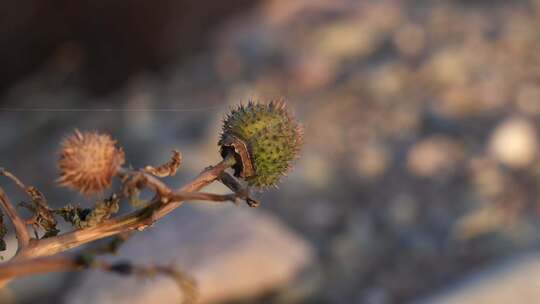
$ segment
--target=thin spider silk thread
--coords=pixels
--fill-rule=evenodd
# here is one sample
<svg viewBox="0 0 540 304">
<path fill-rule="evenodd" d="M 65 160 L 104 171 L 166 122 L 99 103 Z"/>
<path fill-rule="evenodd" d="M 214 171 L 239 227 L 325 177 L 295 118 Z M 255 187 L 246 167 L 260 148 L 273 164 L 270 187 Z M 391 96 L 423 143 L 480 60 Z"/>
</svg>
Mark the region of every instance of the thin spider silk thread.
<svg viewBox="0 0 540 304">
<path fill-rule="evenodd" d="M 188 112 L 209 111 L 219 109 L 222 107 L 220 106 L 210 106 L 212 107 L 190 108 L 152 108 L 148 109 L 142 108 L 80 108 L 40 108 L 4 107 L 0 107 L 0 112 Z"/>
</svg>

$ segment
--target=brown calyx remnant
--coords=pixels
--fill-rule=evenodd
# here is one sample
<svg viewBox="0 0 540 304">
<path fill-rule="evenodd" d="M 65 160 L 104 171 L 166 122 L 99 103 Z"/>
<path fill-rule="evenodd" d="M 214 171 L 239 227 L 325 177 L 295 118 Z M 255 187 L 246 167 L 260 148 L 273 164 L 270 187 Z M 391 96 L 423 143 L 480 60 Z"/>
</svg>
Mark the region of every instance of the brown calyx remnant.
<svg viewBox="0 0 540 304">
<path fill-rule="evenodd" d="M 102 191 L 110 186 L 112 182 L 112 177 L 115 176 L 125 160 L 124 151 L 116 146 L 116 140 L 112 139 L 109 135 L 92 132 L 86 132 L 82 133 L 76 129 L 73 134 L 68 137 L 62 142 L 58 167 L 60 171 L 60 177 L 58 181 L 62 186 L 66 186 L 74 189 L 86 195 L 97 193 Z"/>
</svg>

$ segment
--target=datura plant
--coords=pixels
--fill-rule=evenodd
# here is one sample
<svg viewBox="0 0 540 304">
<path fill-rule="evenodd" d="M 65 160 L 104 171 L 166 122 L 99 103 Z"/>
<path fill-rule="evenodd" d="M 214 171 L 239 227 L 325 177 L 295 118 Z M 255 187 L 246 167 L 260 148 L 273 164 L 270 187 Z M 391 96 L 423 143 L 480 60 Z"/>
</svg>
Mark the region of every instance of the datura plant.
<svg viewBox="0 0 540 304">
<path fill-rule="evenodd" d="M 253 208 L 260 204 L 251 194 L 251 189 L 261 191 L 277 185 L 284 175 L 290 171 L 302 145 L 302 128 L 292 115 L 283 100 L 264 103 L 251 101 L 245 105 L 234 107 L 224 119 L 221 136 L 218 145 L 223 160 L 205 169 L 190 182 L 179 188 L 169 187 L 161 178 L 175 175 L 182 165 L 182 154 L 174 149 L 170 160 L 165 164 L 134 169 L 125 167 L 125 153 L 111 135 L 76 130 L 62 141 L 57 165 L 60 173 L 58 184 L 80 192 L 87 200 L 92 199 L 95 203 L 86 206 L 69 204 L 57 209 L 50 207 L 44 194 L 35 187 L 27 185 L 6 169 L 0 167 L 0 174 L 15 183 L 29 198 L 19 205 L 29 210 L 32 216 L 23 219 L 4 190 L 0 186 L 0 251 L 6 251 L 7 217 L 11 222 L 18 244 L 15 256 L 0 265 L 0 287 L 19 277 L 48 272 L 80 270 L 92 268 L 124 275 L 136 275 L 149 276 L 157 274 L 167 275 L 176 281 L 183 292 L 183 302 L 196 303 L 197 294 L 194 280 L 177 269 L 156 265 L 138 265 L 127 262 L 112 263 L 99 259 L 100 254 L 114 253 L 132 234 L 143 230 L 189 200 L 238 203 L 243 201 Z M 221 182 L 232 191 L 228 194 L 216 194 L 199 191 L 204 187 L 214 182 Z M 76 253 L 65 251 L 105 238 L 110 238 L 110 242 L 104 245 L 90 247 Z M 72 226 L 71 231 L 61 232 L 57 226 L 60 218 Z M 153 198 L 146 201 L 138 195 L 145 189 L 154 192 Z M 118 189 L 111 189 L 115 178 L 119 180 Z M 125 201 L 130 208 L 120 208 Z M 101 199 L 105 192 L 111 194 Z"/>
<path fill-rule="evenodd" d="M 250 102 L 247 106 L 241 105 L 234 109 L 226 118 L 223 125 L 223 130 L 219 144 L 221 148 L 221 154 L 224 158 L 231 154 L 235 156 L 236 163 L 233 167 L 235 171 L 235 176 L 245 179 L 250 186 L 264 189 L 277 184 L 281 177 L 291 169 L 292 161 L 297 158 L 302 140 L 302 129 L 288 111 L 284 101 L 273 101 L 267 104 Z"/>
</svg>

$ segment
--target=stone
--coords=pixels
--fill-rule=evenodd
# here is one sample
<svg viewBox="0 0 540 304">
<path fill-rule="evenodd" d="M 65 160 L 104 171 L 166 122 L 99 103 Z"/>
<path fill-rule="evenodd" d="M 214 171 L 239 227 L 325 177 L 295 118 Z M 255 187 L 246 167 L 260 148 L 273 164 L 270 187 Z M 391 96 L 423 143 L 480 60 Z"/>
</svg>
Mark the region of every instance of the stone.
<svg viewBox="0 0 540 304">
<path fill-rule="evenodd" d="M 537 133 L 535 127 L 530 121 L 523 118 L 511 117 L 499 124 L 492 133 L 489 144 L 489 150 L 492 156 L 501 163 L 513 169 L 521 169 L 527 167 L 535 160 L 538 149 Z"/>
<path fill-rule="evenodd" d="M 414 57 L 420 55 L 425 46 L 426 42 L 426 34 L 424 29 L 420 26 L 415 24 L 409 23 L 401 27 L 394 33 L 393 37 L 393 41 L 396 46 L 398 50 L 402 55 L 410 57 Z"/>
<path fill-rule="evenodd" d="M 410 150 L 407 156 L 407 168 L 413 175 L 423 177 L 430 177 L 444 173 L 451 172 L 463 157 L 463 148 L 460 143 L 447 137 L 441 136 L 433 136 L 422 140 L 415 144 Z"/>
<path fill-rule="evenodd" d="M 209 303 L 246 297 L 252 297 L 288 283 L 305 267 L 313 261 L 313 251 L 308 243 L 289 229 L 276 218 L 263 210 L 244 207 L 235 208 L 230 206 L 205 208 L 192 208 L 184 206 L 165 219 L 144 231 L 135 235 L 120 248 L 119 258 L 146 265 L 155 264 L 168 265 L 172 263 L 186 273 L 193 276 L 197 281 L 201 303 Z M 124 277 L 96 271 L 82 273 L 78 282 L 67 291 L 62 303 L 66 304 L 151 303 L 180 303 L 181 292 L 174 282 L 168 278 L 160 276 L 148 280 L 132 277 Z"/>
<path fill-rule="evenodd" d="M 526 255 L 517 257 L 502 263 L 499 262 L 484 270 L 478 272 L 465 279 L 456 286 L 446 290 L 427 299 L 415 302 L 417 304 L 473 304 L 482 303 L 497 304 L 520 303 L 536 303 L 537 299 L 540 299 L 540 291 L 537 278 L 540 277 L 540 256 L 537 252 Z"/>
<path fill-rule="evenodd" d="M 354 161 L 352 165 L 356 169 L 358 176 L 368 179 L 373 179 L 381 176 L 384 174 L 391 164 L 391 154 L 388 148 L 382 145 L 372 144 L 366 144 L 360 148 Z"/>
</svg>

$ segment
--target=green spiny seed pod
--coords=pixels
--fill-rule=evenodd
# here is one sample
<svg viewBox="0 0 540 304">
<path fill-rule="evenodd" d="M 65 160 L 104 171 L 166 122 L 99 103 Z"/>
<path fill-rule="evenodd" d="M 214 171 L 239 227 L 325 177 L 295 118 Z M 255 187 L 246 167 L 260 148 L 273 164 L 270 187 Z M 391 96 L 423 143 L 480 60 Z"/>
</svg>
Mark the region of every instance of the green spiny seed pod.
<svg viewBox="0 0 540 304">
<path fill-rule="evenodd" d="M 292 161 L 297 158 L 302 141 L 302 129 L 289 112 L 284 101 L 280 100 L 267 103 L 261 103 L 250 101 L 247 106 L 241 105 L 233 109 L 224 120 L 223 130 L 219 144 L 221 148 L 221 154 L 224 158 L 230 153 L 234 153 L 237 163 L 233 168 L 235 172 L 235 176 L 243 178 L 247 181 L 249 186 L 260 188 L 265 188 L 276 185 L 280 178 L 290 170 Z"/>
</svg>

